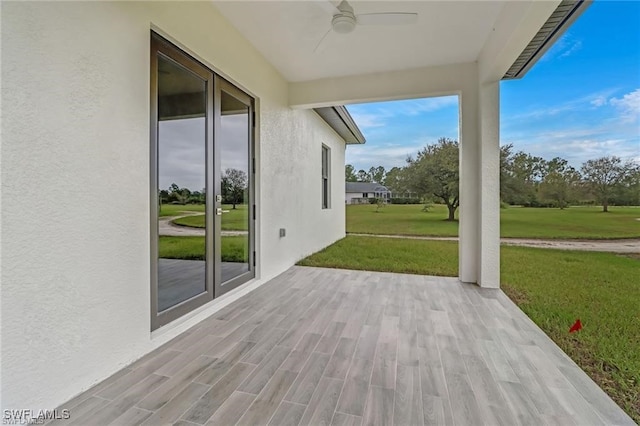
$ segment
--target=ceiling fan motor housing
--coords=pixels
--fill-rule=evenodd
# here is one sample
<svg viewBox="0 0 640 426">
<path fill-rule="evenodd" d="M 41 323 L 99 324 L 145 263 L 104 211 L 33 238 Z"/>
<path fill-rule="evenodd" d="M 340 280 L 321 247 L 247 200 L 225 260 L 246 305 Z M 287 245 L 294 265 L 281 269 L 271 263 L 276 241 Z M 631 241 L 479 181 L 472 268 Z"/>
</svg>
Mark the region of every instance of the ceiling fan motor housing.
<svg viewBox="0 0 640 426">
<path fill-rule="evenodd" d="M 343 34 L 352 32 L 355 28 L 356 24 L 356 18 L 352 7 L 344 0 L 343 0 L 338 7 L 341 13 L 334 15 L 332 21 L 332 27 L 335 32 Z"/>
<path fill-rule="evenodd" d="M 333 17 L 332 24 L 333 30 L 338 33 L 342 33 L 343 34 L 352 32 L 355 28 L 356 24 L 355 16 L 346 14 L 342 14 L 340 15 L 336 15 Z"/>
</svg>

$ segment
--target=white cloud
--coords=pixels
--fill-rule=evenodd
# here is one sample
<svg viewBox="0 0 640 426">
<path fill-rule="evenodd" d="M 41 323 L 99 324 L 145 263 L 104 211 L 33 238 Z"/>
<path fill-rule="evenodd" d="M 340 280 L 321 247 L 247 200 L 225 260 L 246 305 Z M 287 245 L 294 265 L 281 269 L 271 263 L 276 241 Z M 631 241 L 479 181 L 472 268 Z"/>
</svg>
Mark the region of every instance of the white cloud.
<svg viewBox="0 0 640 426">
<path fill-rule="evenodd" d="M 607 123 L 597 127 L 574 128 L 557 131 L 542 131 L 538 133 L 529 131 L 525 134 L 502 137 L 502 144 L 513 143 L 516 150 L 521 150 L 546 159 L 550 159 L 554 157 L 561 157 L 567 160 L 572 166 L 579 168 L 586 160 L 606 156 L 614 155 L 624 159 L 633 160 L 640 157 L 640 134 L 625 134 L 616 130 L 616 126 Z"/>
<path fill-rule="evenodd" d="M 363 130 L 384 126 L 389 115 L 384 113 L 370 113 L 350 112 L 350 114 L 359 128 Z"/>
<path fill-rule="evenodd" d="M 193 191 L 204 189 L 206 182 L 205 145 L 205 125 L 204 118 L 191 118 L 187 119 L 160 121 L 159 126 L 159 145 L 158 152 L 159 158 L 158 169 L 159 189 L 166 189 L 173 183 Z M 248 172 L 247 119 L 246 115 L 230 115 L 222 117 L 220 132 L 221 150 L 221 169 L 234 168 Z"/>
<path fill-rule="evenodd" d="M 560 54 L 561 59 L 562 58 L 567 57 L 576 52 L 580 50 L 582 46 L 582 42 L 580 40 L 576 40 L 565 50 Z"/>
<path fill-rule="evenodd" d="M 401 167 L 406 165 L 406 159 L 408 155 L 417 151 L 420 147 L 404 146 L 371 146 L 367 147 L 366 144 L 363 146 L 349 146 L 346 153 L 346 163 L 354 165 L 356 169 L 368 169 L 373 166 L 382 166 L 388 170 L 394 167 Z"/>
<path fill-rule="evenodd" d="M 565 58 L 582 49 L 582 41 L 574 37 L 571 33 L 567 32 L 567 33 L 554 43 L 554 44 L 544 56 L 541 61 L 546 61 L 557 57 L 561 58 Z"/>
<path fill-rule="evenodd" d="M 406 160 L 409 155 L 415 156 L 418 151 L 428 144 L 437 140 L 437 137 L 429 137 L 420 138 L 406 143 L 386 143 L 378 145 L 349 145 L 346 152 L 346 164 L 353 164 L 356 170 L 363 169 L 367 170 L 373 166 L 383 166 L 387 171 L 394 167 L 404 167 L 406 164 Z"/>
<path fill-rule="evenodd" d="M 560 114 L 587 108 L 595 108 L 608 105 L 610 102 L 609 98 L 618 90 L 610 87 L 610 89 L 601 90 L 576 98 L 568 100 L 564 102 L 545 106 L 538 106 L 531 110 L 508 116 L 502 116 L 502 120 L 506 122 L 510 120 L 516 120 L 519 122 L 524 119 L 534 119 L 552 116 L 556 116 Z"/>
<path fill-rule="evenodd" d="M 386 102 L 349 106 L 347 108 L 359 128 L 365 130 L 385 126 L 390 119 L 400 116 L 414 116 L 425 113 L 433 112 L 456 105 L 458 101 L 457 96 L 447 96 L 443 97 L 438 97 Z"/>
<path fill-rule="evenodd" d="M 627 123 L 632 123 L 640 121 L 640 88 L 634 91 L 626 94 L 619 98 L 611 98 L 608 102 L 620 112 L 620 121 Z"/>
<path fill-rule="evenodd" d="M 452 106 L 457 105 L 458 101 L 457 96 L 447 96 L 445 97 L 426 98 L 404 101 L 402 102 L 396 110 L 397 114 L 408 115 L 416 115 L 435 111 Z"/>
</svg>

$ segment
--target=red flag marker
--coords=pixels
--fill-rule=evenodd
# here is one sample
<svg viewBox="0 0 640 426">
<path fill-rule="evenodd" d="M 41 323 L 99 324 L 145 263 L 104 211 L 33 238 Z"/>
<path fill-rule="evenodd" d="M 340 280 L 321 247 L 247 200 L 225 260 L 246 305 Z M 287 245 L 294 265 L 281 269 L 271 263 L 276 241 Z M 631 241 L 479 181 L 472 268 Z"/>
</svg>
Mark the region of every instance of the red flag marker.
<svg viewBox="0 0 640 426">
<path fill-rule="evenodd" d="M 572 332 L 578 331 L 582 329 L 582 325 L 580 319 L 577 319 L 575 323 L 573 324 L 569 330 L 569 333 L 574 333 Z"/>
</svg>

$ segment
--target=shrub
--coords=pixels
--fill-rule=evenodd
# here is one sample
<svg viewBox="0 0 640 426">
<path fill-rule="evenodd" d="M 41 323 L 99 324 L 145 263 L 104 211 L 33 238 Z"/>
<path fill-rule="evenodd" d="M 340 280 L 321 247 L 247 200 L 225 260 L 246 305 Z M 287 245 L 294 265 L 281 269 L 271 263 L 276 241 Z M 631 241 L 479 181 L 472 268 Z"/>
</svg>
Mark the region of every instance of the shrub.
<svg viewBox="0 0 640 426">
<path fill-rule="evenodd" d="M 392 198 L 389 200 L 391 204 L 421 204 L 421 200 L 418 198 Z"/>
</svg>

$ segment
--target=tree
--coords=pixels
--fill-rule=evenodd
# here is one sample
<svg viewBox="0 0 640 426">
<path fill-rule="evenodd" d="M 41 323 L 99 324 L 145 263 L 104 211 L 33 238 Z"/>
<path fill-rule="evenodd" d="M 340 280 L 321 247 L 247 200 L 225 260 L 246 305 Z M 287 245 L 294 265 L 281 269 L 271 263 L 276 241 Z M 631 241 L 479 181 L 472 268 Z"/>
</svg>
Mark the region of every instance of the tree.
<svg viewBox="0 0 640 426">
<path fill-rule="evenodd" d="M 388 171 L 385 178 L 385 185 L 394 195 L 394 197 L 400 196 L 395 194 L 405 194 L 410 191 L 406 168 L 402 167 L 394 167 Z"/>
<path fill-rule="evenodd" d="M 176 183 L 172 183 L 168 191 L 168 201 L 176 204 L 185 205 L 189 200 L 191 192 L 188 188 L 180 188 Z"/>
<path fill-rule="evenodd" d="M 345 181 L 348 182 L 357 182 L 358 179 L 356 175 L 354 166 L 350 164 L 346 164 L 348 165 L 345 165 Z"/>
<path fill-rule="evenodd" d="M 237 209 L 236 205 L 244 201 L 244 193 L 247 187 L 247 174 L 241 170 L 230 168 L 232 169 L 226 169 L 222 179 L 222 195 L 225 200 L 233 205 L 233 209 Z"/>
<path fill-rule="evenodd" d="M 169 191 L 167 190 L 160 190 L 159 193 L 158 200 L 159 198 L 159 203 L 160 205 L 168 203 L 170 199 L 169 196 Z"/>
<path fill-rule="evenodd" d="M 556 157 L 551 160 L 546 162 L 543 174 L 543 179 L 540 185 L 540 194 L 543 199 L 549 200 L 561 209 L 567 207 L 572 199 L 581 180 L 580 174 L 573 167 L 569 166 L 567 160 Z"/>
<path fill-rule="evenodd" d="M 510 204 L 517 204 L 527 206 L 534 206 L 538 205 L 538 199 L 537 192 L 538 188 L 546 162 L 540 157 L 531 156 L 530 154 L 520 151 L 516 153 L 512 152 L 513 145 L 509 144 L 501 147 L 500 158 L 501 169 L 500 172 L 500 194 L 503 201 Z"/>
<path fill-rule="evenodd" d="M 371 182 L 371 178 L 369 174 L 364 169 L 363 171 L 362 169 L 357 172 L 357 181 L 362 182 Z"/>
<path fill-rule="evenodd" d="M 419 151 L 415 160 L 409 156 L 407 168 L 410 189 L 427 197 L 435 197 L 443 202 L 448 208 L 448 220 L 455 221 L 455 212 L 459 205 L 459 149 L 457 141 L 446 138 L 440 138 L 436 144 L 429 145 Z"/>
<path fill-rule="evenodd" d="M 582 172 L 585 183 L 596 197 L 598 201 L 603 206 L 603 212 L 608 212 L 608 205 L 614 191 L 628 176 L 634 170 L 635 166 L 632 162 L 623 163 L 619 157 L 613 156 L 609 156 L 587 161 L 582 165 Z"/>
<path fill-rule="evenodd" d="M 368 173 L 369 175 L 370 181 L 378 183 L 381 185 L 385 185 L 385 180 L 386 172 L 384 167 L 383 166 L 379 166 L 377 167 L 372 167 L 370 168 Z"/>
<path fill-rule="evenodd" d="M 635 206 L 640 205 L 640 164 L 636 163 L 631 169 L 625 178 L 621 183 L 621 187 L 616 195 L 618 196 L 617 200 L 619 204 L 629 205 L 633 205 Z"/>
<path fill-rule="evenodd" d="M 189 203 L 192 204 L 205 204 L 205 195 L 206 193 L 204 189 L 201 191 L 192 191 L 189 197 Z"/>
</svg>

